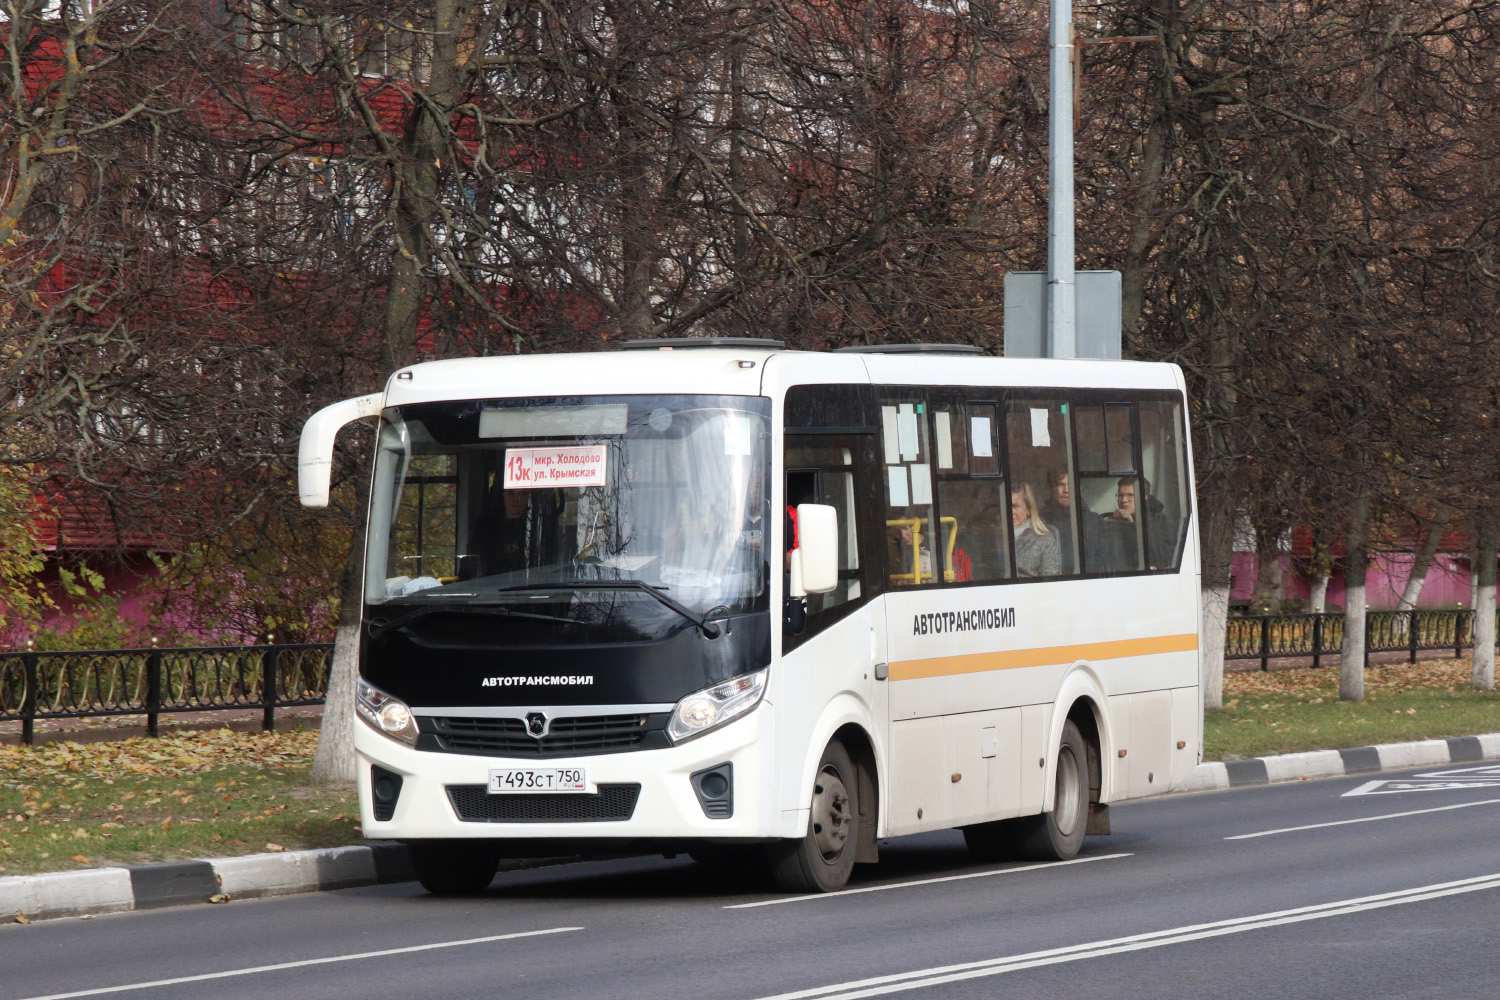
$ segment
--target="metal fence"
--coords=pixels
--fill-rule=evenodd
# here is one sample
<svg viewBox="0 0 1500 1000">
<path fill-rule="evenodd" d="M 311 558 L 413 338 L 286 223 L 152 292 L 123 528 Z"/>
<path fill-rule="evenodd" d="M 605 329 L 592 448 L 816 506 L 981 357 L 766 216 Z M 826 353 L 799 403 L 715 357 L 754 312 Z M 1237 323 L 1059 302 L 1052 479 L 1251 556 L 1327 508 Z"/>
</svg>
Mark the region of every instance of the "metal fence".
<svg viewBox="0 0 1500 1000">
<path fill-rule="evenodd" d="M 255 646 L 0 653 L 0 721 L 21 720 L 23 743 L 32 744 L 37 719 L 145 715 L 148 735 L 157 736 L 161 714 L 224 709 L 261 709 L 263 729 L 274 729 L 276 708 L 323 704 L 332 658 L 332 644 L 286 644 Z"/>
<path fill-rule="evenodd" d="M 1266 671 L 1270 659 L 1285 657 L 1311 657 L 1313 667 L 1321 666 L 1322 656 L 1340 653 L 1343 637 L 1343 615 L 1338 613 L 1238 616 L 1228 618 L 1225 660 L 1260 660 L 1261 669 Z M 1415 663 L 1419 650 L 1452 649 L 1455 656 L 1473 645 L 1472 630 L 1474 611 L 1466 609 L 1441 610 L 1373 611 L 1366 612 L 1365 664 L 1372 652 L 1406 652 L 1410 663 Z"/>
<path fill-rule="evenodd" d="M 22 743 L 32 744 L 37 719 L 145 715 L 148 735 L 157 736 L 161 714 L 230 709 L 261 709 L 263 729 L 273 729 L 277 708 L 323 704 L 332 658 L 333 644 L 288 644 L 257 646 L 135 649 L 56 652 L 0 652 L 0 722 L 20 720 Z M 1272 658 L 1310 657 L 1315 668 L 1324 656 L 1339 653 L 1343 637 L 1343 616 L 1337 613 L 1229 617 L 1227 625 L 1225 660 L 1259 660 L 1264 671 Z M 1420 650 L 1452 649 L 1455 656 L 1472 646 L 1472 610 L 1457 609 L 1366 613 L 1366 663 L 1371 652 L 1405 651 L 1413 664 Z"/>
</svg>

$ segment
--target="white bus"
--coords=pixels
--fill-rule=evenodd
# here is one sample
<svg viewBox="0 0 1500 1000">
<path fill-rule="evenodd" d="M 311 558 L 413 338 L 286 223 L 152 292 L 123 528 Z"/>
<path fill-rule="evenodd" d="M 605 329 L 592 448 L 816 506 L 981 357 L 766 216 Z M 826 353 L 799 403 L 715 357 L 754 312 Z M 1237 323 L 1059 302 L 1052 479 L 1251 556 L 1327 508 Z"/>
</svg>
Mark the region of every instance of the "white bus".
<svg viewBox="0 0 1500 1000">
<path fill-rule="evenodd" d="M 323 408 L 304 428 L 298 467 L 304 504 L 325 505 L 337 428 L 357 418 L 379 416 L 368 524 L 355 740 L 364 835 L 407 842 L 423 885 L 437 893 L 474 892 L 489 884 L 500 858 L 573 852 L 674 854 L 763 861 L 783 889 L 827 892 L 845 884 L 855 863 L 876 861 L 879 839 L 957 826 L 978 858 L 1070 858 L 1087 832 L 1108 833 L 1108 804 L 1167 791 L 1200 761 L 1199 574 L 1183 378 L 1171 364 L 997 359 L 966 348 L 911 345 L 822 353 L 788 351 L 772 340 L 707 339 L 643 342 L 609 353 L 498 357 L 421 363 L 394 373 L 383 392 Z"/>
</svg>

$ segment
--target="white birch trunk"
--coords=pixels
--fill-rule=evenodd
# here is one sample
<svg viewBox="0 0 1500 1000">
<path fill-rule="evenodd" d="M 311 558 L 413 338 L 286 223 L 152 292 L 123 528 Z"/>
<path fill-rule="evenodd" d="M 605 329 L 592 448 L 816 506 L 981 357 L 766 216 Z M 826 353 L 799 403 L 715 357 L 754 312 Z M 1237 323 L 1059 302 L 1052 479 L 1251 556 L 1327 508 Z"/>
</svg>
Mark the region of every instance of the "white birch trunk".
<svg viewBox="0 0 1500 1000">
<path fill-rule="evenodd" d="M 1357 497 L 1351 514 L 1346 543 L 1346 596 L 1343 620 L 1344 628 L 1340 667 L 1340 700 L 1358 702 L 1364 699 L 1364 681 L 1367 551 L 1371 502 L 1368 495 Z"/>
<path fill-rule="evenodd" d="M 309 778 L 311 784 L 344 784 L 356 779 L 356 759 L 353 745 L 355 684 L 358 669 L 363 591 L 364 526 L 361 521 L 353 532 L 340 592 L 341 605 L 318 742 Z M 356 511 L 362 515 L 367 505 L 367 488 L 363 479 L 356 476 Z"/>
<path fill-rule="evenodd" d="M 1202 621 L 1200 639 L 1201 685 L 1204 710 L 1216 710 L 1222 708 L 1223 694 L 1224 655 L 1227 636 L 1227 616 L 1230 593 L 1228 584 L 1202 588 Z"/>
<path fill-rule="evenodd" d="M 1421 549 L 1416 553 L 1410 574 L 1405 584 L 1396 611 L 1410 611 L 1415 607 L 1442 538 L 1446 531 L 1451 515 L 1447 508 L 1440 508 L 1435 514 L 1425 537 Z"/>
<path fill-rule="evenodd" d="M 1492 520 L 1482 526 L 1473 571 L 1477 594 L 1473 608 L 1474 614 L 1473 632 L 1474 646 L 1471 673 L 1471 686 L 1477 689 L 1493 691 L 1495 678 L 1497 550 L 1497 525 Z"/>
<path fill-rule="evenodd" d="M 356 760 L 353 748 L 354 718 L 354 683 L 357 676 L 360 626 L 357 622 L 338 626 L 316 753 L 310 779 L 313 784 L 345 784 L 356 780 Z"/>
<path fill-rule="evenodd" d="M 1312 613 L 1322 614 L 1326 609 L 1326 600 L 1330 577 L 1324 573 L 1314 577 L 1310 587 L 1310 604 Z"/>
</svg>

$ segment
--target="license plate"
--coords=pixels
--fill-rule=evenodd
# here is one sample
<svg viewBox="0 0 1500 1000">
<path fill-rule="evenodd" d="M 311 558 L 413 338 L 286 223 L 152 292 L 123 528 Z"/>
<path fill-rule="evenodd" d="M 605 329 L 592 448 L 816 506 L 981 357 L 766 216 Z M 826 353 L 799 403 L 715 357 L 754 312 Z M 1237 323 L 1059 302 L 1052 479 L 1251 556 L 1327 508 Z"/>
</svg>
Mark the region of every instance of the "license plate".
<svg viewBox="0 0 1500 1000">
<path fill-rule="evenodd" d="M 511 769 L 491 769 L 487 792 L 493 794 L 564 792 L 584 792 L 588 790 L 585 768 L 515 768 Z"/>
</svg>

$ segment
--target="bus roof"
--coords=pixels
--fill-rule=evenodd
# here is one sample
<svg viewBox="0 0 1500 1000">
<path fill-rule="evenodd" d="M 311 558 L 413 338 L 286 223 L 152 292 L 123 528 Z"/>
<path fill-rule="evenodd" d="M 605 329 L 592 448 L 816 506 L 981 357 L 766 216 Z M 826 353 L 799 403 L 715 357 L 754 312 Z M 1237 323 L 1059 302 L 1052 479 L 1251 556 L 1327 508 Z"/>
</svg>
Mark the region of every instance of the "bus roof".
<svg viewBox="0 0 1500 1000">
<path fill-rule="evenodd" d="M 817 382 L 835 380 L 870 381 L 877 384 L 1182 389 L 1182 376 L 1174 364 L 1087 359 L 1012 359 L 961 354 L 804 352 L 745 347 L 697 346 L 671 349 L 512 355 L 440 360 L 408 366 L 393 374 L 386 386 L 386 405 L 458 399 L 637 393 L 761 395 L 769 361 L 775 360 L 771 384 L 788 385 L 803 380 Z"/>
</svg>

